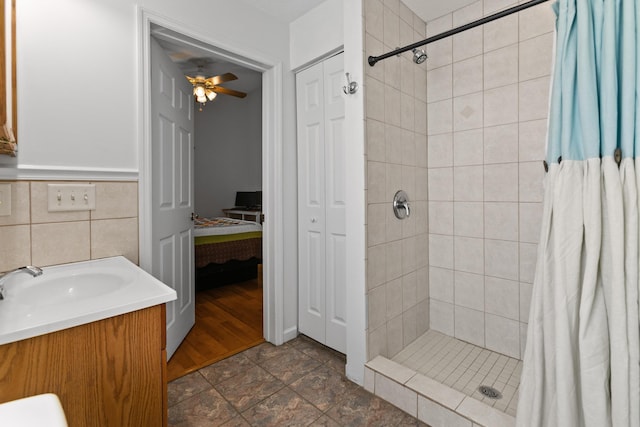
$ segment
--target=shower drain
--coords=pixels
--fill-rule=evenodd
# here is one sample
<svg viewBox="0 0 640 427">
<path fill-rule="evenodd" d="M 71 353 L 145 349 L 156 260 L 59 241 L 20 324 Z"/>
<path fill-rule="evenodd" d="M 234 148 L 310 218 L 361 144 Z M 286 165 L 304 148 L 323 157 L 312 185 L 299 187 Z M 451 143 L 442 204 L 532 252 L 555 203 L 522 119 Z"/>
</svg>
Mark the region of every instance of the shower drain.
<svg viewBox="0 0 640 427">
<path fill-rule="evenodd" d="M 491 399 L 500 399 L 502 398 L 502 394 L 496 389 L 492 387 L 484 385 L 482 385 L 478 387 L 478 391 L 483 395 Z"/>
</svg>

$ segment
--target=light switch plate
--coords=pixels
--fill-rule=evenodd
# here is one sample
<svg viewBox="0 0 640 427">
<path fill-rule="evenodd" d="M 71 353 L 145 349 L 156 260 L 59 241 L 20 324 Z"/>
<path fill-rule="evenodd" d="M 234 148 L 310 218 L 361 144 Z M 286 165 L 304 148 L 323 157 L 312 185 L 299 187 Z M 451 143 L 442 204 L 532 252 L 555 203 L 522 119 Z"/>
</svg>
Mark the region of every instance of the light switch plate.
<svg viewBox="0 0 640 427">
<path fill-rule="evenodd" d="M 61 211 L 77 211 L 94 210 L 96 206 L 96 197 L 95 184 L 48 184 L 48 211 L 52 212 Z"/>
<path fill-rule="evenodd" d="M 11 215 L 11 183 L 4 183 L 0 185 L 0 216 L 7 216 Z"/>
</svg>

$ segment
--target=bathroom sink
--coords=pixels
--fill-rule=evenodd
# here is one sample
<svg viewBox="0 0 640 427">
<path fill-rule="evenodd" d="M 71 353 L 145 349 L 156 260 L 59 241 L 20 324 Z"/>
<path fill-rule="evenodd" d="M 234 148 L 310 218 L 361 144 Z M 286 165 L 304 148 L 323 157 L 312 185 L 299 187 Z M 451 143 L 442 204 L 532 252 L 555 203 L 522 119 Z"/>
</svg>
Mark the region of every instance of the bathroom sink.
<svg viewBox="0 0 640 427">
<path fill-rule="evenodd" d="M 7 427 L 39 427 L 43 426 L 52 427 L 68 427 L 63 409 L 57 396 L 49 393 L 29 397 L 0 404 L 0 426 Z"/>
<path fill-rule="evenodd" d="M 13 275 L 4 281 L 4 299 L 0 301 L 0 345 L 19 340 L 72 327 L 164 303 L 176 299 L 175 291 L 123 257 L 114 257 L 42 268 L 43 274 L 37 277 L 24 274 Z"/>
</svg>

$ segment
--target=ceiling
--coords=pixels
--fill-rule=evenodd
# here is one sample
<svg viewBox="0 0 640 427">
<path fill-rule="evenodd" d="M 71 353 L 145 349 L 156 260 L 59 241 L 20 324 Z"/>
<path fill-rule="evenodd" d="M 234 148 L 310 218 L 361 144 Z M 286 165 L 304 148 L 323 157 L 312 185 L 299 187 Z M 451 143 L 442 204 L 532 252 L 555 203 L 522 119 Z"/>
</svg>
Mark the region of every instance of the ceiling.
<svg viewBox="0 0 640 427">
<path fill-rule="evenodd" d="M 152 33 L 166 52 L 185 74 L 193 76 L 198 73 L 200 64 L 202 68 L 202 73 L 207 77 L 230 72 L 237 76 L 238 80 L 225 83 L 224 87 L 249 93 L 261 87 L 262 79 L 261 73 L 237 64 L 232 63 L 216 55 L 205 45 L 195 40 L 184 41 L 185 37 L 164 28 L 153 26 Z M 290 23 L 319 5 L 326 0 L 238 0 L 284 23 Z M 478 0 L 401 0 L 426 22 L 472 3 Z"/>
</svg>

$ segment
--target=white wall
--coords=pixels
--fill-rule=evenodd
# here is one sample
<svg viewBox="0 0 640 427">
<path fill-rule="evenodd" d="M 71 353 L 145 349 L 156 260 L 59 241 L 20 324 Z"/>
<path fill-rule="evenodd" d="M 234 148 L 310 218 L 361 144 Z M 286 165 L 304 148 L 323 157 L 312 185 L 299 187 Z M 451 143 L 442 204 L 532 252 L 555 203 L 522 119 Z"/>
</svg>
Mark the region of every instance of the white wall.
<svg viewBox="0 0 640 427">
<path fill-rule="evenodd" d="M 221 209 L 234 207 L 236 191 L 255 191 L 262 190 L 262 93 L 260 88 L 251 92 L 243 99 L 219 96 L 212 102 L 207 103 L 202 112 L 195 111 L 195 209 L 199 215 L 208 217 L 223 216 Z"/>
<path fill-rule="evenodd" d="M 296 224 L 295 100 L 294 75 L 289 70 L 289 29 L 287 25 L 242 3 L 217 0 L 192 0 L 186 3 L 169 0 L 33 0 L 17 3 L 17 56 L 19 153 L 15 160 L 4 156 L 0 161 L 0 177 L 10 179 L 41 174 L 48 177 L 69 176 L 68 171 L 82 171 L 83 177 L 124 172 L 129 179 L 138 177 L 141 130 L 141 52 L 138 6 L 155 15 L 164 17 L 181 28 L 189 29 L 189 35 L 216 46 L 239 52 L 259 62 L 282 66 L 283 78 L 277 90 L 282 99 L 283 113 L 281 128 L 282 152 L 278 152 L 277 167 L 282 170 L 284 185 L 278 190 L 286 195 L 281 205 L 273 208 L 283 214 L 282 224 Z M 297 292 L 297 238 L 294 226 L 284 230 L 283 240 L 277 237 L 279 246 L 284 248 L 283 259 L 277 261 L 284 267 L 278 281 L 284 285 L 281 297 L 284 301 L 283 318 L 277 329 L 295 332 L 297 320 L 297 297 L 291 301 L 289 297 Z"/>
<path fill-rule="evenodd" d="M 291 68 L 295 70 L 308 66 L 331 53 L 336 53 L 342 50 L 344 42 L 344 27 L 343 0 L 326 0 L 326 1 L 291 23 L 290 28 L 290 58 Z"/>
</svg>

